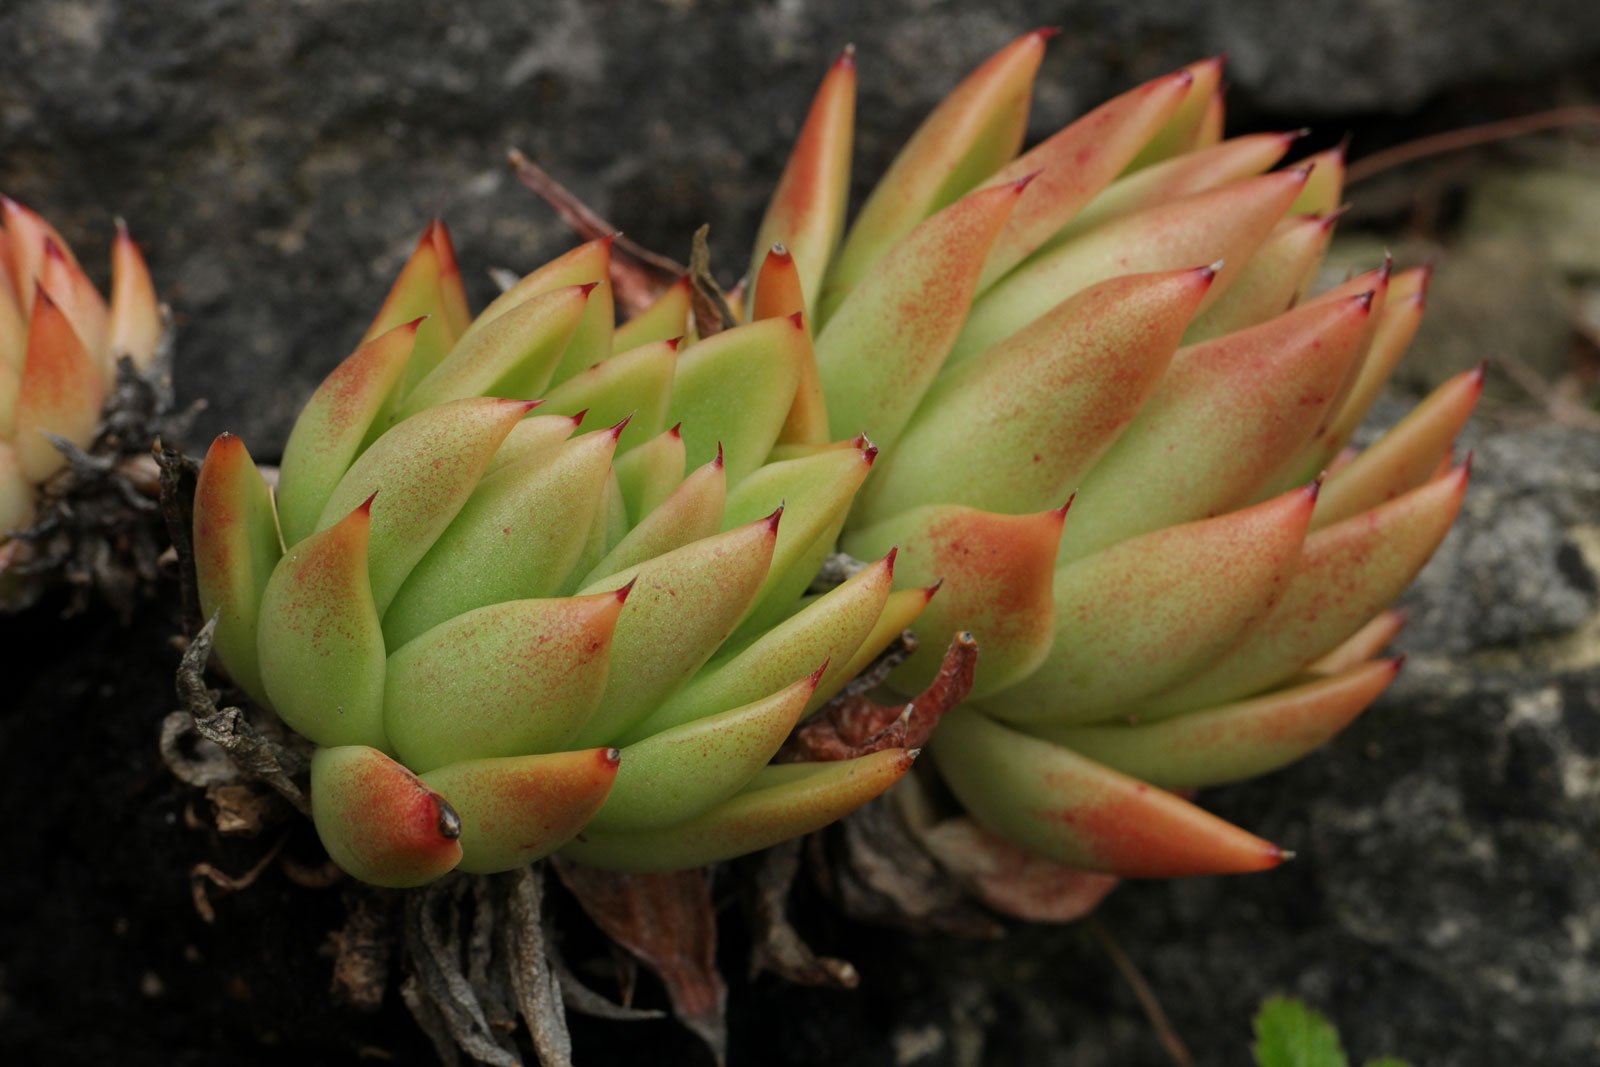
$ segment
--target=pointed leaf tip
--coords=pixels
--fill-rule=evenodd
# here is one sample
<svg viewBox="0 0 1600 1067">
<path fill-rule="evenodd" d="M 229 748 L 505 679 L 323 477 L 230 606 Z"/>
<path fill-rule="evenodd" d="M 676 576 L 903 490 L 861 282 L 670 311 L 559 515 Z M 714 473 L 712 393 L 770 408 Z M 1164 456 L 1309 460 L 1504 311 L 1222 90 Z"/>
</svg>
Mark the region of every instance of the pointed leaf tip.
<svg viewBox="0 0 1600 1067">
<path fill-rule="evenodd" d="M 588 407 L 580 410 L 571 416 L 575 429 L 581 425 L 588 412 Z"/>
<path fill-rule="evenodd" d="M 882 559 L 892 579 L 895 562 L 898 552 L 898 546 L 892 546 Z"/>
<path fill-rule="evenodd" d="M 862 450 L 863 460 L 869 467 L 873 465 L 880 449 L 869 441 Z"/>
<path fill-rule="evenodd" d="M 787 317 L 793 326 L 797 329 L 804 329 L 804 315 L 803 311 L 797 311 Z"/>
<path fill-rule="evenodd" d="M 1294 167 L 1289 171 L 1290 175 L 1294 177 L 1302 184 L 1309 180 L 1310 176 L 1316 168 L 1315 162 L 1311 161 L 1306 161 Z"/>
<path fill-rule="evenodd" d="M 1041 41 L 1047 41 L 1064 33 L 1063 28 L 1059 26 L 1046 26 L 1037 28 L 1033 32 L 1033 36 Z"/>
<path fill-rule="evenodd" d="M 681 336 L 669 338 L 664 342 L 669 348 L 674 353 L 678 352 L 684 338 Z"/>
<path fill-rule="evenodd" d="M 365 500 L 362 504 L 358 505 L 355 511 L 360 513 L 369 515 L 375 499 L 378 494 L 378 490 L 374 490 Z"/>
<path fill-rule="evenodd" d="M 630 412 L 608 429 L 614 440 L 618 440 L 627 426 L 634 417 L 635 412 Z"/>
<path fill-rule="evenodd" d="M 1304 487 L 1304 491 L 1310 502 L 1314 503 L 1319 495 L 1326 475 L 1326 471 L 1318 474 L 1315 478 Z"/>
<path fill-rule="evenodd" d="M 792 259 L 792 255 L 787 248 L 782 242 L 776 242 L 771 247 L 769 254 L 772 257 L 784 260 Z"/>
<path fill-rule="evenodd" d="M 780 502 L 776 509 L 765 518 L 770 532 L 776 534 L 785 506 L 785 502 Z"/>
<path fill-rule="evenodd" d="M 930 585 L 924 588 L 925 601 L 931 601 L 940 590 L 944 583 L 944 578 L 940 577 Z"/>
<path fill-rule="evenodd" d="M 716 454 L 713 462 L 713 468 L 721 470 L 724 466 L 724 461 L 723 446 L 720 440 L 717 444 Z"/>
<path fill-rule="evenodd" d="M 1208 287 L 1218 274 L 1220 274 L 1225 265 L 1225 260 L 1219 259 L 1209 264 L 1195 268 L 1196 272 L 1202 276 L 1205 282 Z"/>
<path fill-rule="evenodd" d="M 833 66 L 840 69 L 853 69 L 855 65 L 856 46 L 852 43 L 847 43 L 834 61 Z"/>
<path fill-rule="evenodd" d="M 638 581 L 638 576 L 636 575 L 624 585 L 619 588 L 615 593 L 616 599 L 620 602 L 625 602 Z"/>
<path fill-rule="evenodd" d="M 1357 294 L 1351 297 L 1352 302 L 1356 303 L 1364 313 L 1370 313 L 1375 296 L 1375 290 L 1369 290 L 1362 293 Z"/>
<path fill-rule="evenodd" d="M 821 665 L 815 669 L 808 678 L 808 683 L 812 691 L 815 691 L 831 662 L 831 658 L 825 659 Z"/>
<path fill-rule="evenodd" d="M 1042 173 L 1042 170 L 1036 170 L 1018 179 L 1011 184 L 1012 190 L 1019 195 Z"/>
<path fill-rule="evenodd" d="M 587 298 L 594 289 L 598 287 L 601 283 L 597 281 L 595 282 L 585 283 L 578 286 L 582 295 Z"/>
</svg>

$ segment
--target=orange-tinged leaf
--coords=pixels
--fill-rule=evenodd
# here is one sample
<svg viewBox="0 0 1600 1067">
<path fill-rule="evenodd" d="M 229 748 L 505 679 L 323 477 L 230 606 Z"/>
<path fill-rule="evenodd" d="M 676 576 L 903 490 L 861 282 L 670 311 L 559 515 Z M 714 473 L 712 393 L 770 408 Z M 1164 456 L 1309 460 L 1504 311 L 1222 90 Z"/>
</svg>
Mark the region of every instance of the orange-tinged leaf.
<svg viewBox="0 0 1600 1067">
<path fill-rule="evenodd" d="M 1166 789 L 1192 789 L 1240 781 L 1278 770 L 1322 745 L 1351 723 L 1394 680 L 1400 659 L 1364 662 L 1331 677 L 1323 677 L 1237 703 L 1206 709 L 1156 723 L 1036 728 L 1037 735 L 1114 769 Z"/>
<path fill-rule="evenodd" d="M 1331 652 L 1307 666 L 1306 673 L 1320 675 L 1339 674 L 1374 657 L 1390 644 L 1404 626 L 1406 619 L 1405 613 L 1399 610 L 1391 609 L 1382 612 Z"/>
<path fill-rule="evenodd" d="M 1159 131 L 1128 166 L 1128 171 L 1136 171 L 1198 148 L 1210 147 L 1207 143 L 1196 144 L 1203 135 L 1208 137 L 1219 131 L 1206 129 L 1209 117 L 1213 127 L 1220 127 L 1220 115 L 1210 116 L 1213 107 L 1220 108 L 1219 93 L 1225 61 L 1224 56 L 1215 56 L 1189 65 L 1186 69 L 1193 77 L 1183 101 Z"/>
<path fill-rule="evenodd" d="M 930 743 L 934 761 L 946 783 L 976 820 L 991 831 L 1053 861 L 1077 868 L 1132 878 L 1160 878 L 1258 871 L 1275 867 L 1285 858 L 1280 848 L 1227 823 L 1168 792 L 1107 768 L 1060 746 L 1005 726 L 966 706 L 948 714 Z"/>
<path fill-rule="evenodd" d="M 569 752 L 478 760 L 443 767 L 425 774 L 421 780 L 444 796 L 460 816 L 461 870 L 486 875 L 517 869 L 554 851 L 578 833 L 604 802 L 618 771 L 618 751 L 610 747 Z"/>
<path fill-rule="evenodd" d="M 426 884 L 453 870 L 461 859 L 460 820 L 450 805 L 408 770 L 378 750 L 360 745 L 319 749 L 311 762 L 311 799 L 313 819 L 321 839 L 335 863 L 349 875 L 377 886 L 407 888 Z"/>
<path fill-rule="evenodd" d="M 15 445 L 20 468 L 28 480 L 39 484 L 65 465 L 65 458 L 44 434 L 53 433 L 84 449 L 94 437 L 104 395 L 104 383 L 96 362 L 48 291 L 41 288 L 33 304 L 26 353 L 15 400 Z"/>
<path fill-rule="evenodd" d="M 781 244 L 792 254 L 794 296 L 799 298 L 787 311 L 763 311 L 760 301 L 772 302 L 772 293 L 763 294 L 758 283 L 752 319 L 803 310 L 814 313 L 824 273 L 842 234 L 849 192 L 849 179 L 854 121 L 856 74 L 853 49 L 847 48 L 830 68 L 819 87 L 784 170 L 776 186 L 759 229 L 750 269 L 751 277 L 759 277 L 771 246 Z"/>
<path fill-rule="evenodd" d="M 153 361 L 163 330 L 161 310 L 149 272 L 141 251 L 119 218 L 113 250 L 111 294 L 108 325 L 110 357 L 115 360 L 126 355 L 140 370 L 147 370 Z"/>
</svg>

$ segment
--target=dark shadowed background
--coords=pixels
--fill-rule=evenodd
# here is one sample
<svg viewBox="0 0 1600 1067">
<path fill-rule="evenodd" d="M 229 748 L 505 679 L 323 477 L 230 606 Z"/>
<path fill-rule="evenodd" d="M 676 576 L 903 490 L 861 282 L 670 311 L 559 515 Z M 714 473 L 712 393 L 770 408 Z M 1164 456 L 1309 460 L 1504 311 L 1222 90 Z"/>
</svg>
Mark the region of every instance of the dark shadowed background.
<svg viewBox="0 0 1600 1067">
<path fill-rule="evenodd" d="M 1600 100 L 1600 4 L 1585 0 L 1485 4 L 1463 0 L 1088 0 L 1066 3 L 522 0 L 480 2 L 0 0 L 0 189 L 50 216 L 94 270 L 118 213 L 128 219 L 180 324 L 179 392 L 209 401 L 189 446 L 226 427 L 271 458 L 309 391 L 360 336 L 421 226 L 436 213 L 448 221 L 479 305 L 490 265 L 525 271 L 571 242 L 559 220 L 509 175 L 502 155 L 518 145 L 638 241 L 682 257 L 693 228 L 707 221 L 724 282 L 745 263 L 747 241 L 818 76 L 845 42 L 859 47 L 857 187 L 863 191 L 925 112 L 964 72 L 1021 30 L 1059 24 L 1040 76 L 1032 132 L 1043 136 L 1110 94 L 1209 53 L 1228 52 L 1232 129 L 1315 127 L 1314 148 L 1354 132 L 1353 157 L 1446 129 Z M 1423 1064 L 1600 1063 L 1600 438 L 1590 420 L 1600 339 L 1600 137 L 1575 127 L 1390 172 L 1358 187 L 1336 260 L 1367 266 L 1385 246 L 1442 265 L 1428 325 L 1403 384 L 1419 386 L 1487 356 L 1500 370 L 1471 436 L 1479 472 L 1460 526 L 1410 598 L 1412 662 L 1394 692 L 1328 751 L 1268 780 L 1210 794 L 1211 806 L 1301 853 L 1274 875 L 1125 888 L 1100 918 L 1146 975 L 1201 1065 L 1244 1063 L 1250 1010 L 1269 992 L 1294 992 L 1336 1017 L 1356 1058 L 1393 1052 Z M 318 1004 L 319 989 L 268 990 L 261 975 L 325 976 L 304 928 L 282 932 L 270 909 L 305 895 L 272 886 L 221 903 L 214 928 L 193 917 L 184 872 L 211 847 L 181 825 L 182 800 L 144 748 L 168 703 L 165 633 L 122 639 L 102 621 L 6 623 L 0 643 L 48 657 L 17 687 L 21 710 L 0 724 L 0 798 L 23 840 L 0 902 L 0 1039 L 30 1062 L 347 1063 L 361 1044 L 411 1063 L 426 1055 L 401 1012 L 357 1020 Z M 865 973 L 860 994 L 785 993 L 767 981 L 734 992 L 734 1063 L 1137 1065 L 1167 1062 L 1129 992 L 1082 930 L 1020 931 L 992 946 L 907 938 L 817 917 L 819 937 Z M 693 1042 L 664 1024 L 645 1024 L 632 1039 L 581 1029 L 578 1062 L 702 1063 Z M 53 707 L 87 707 L 85 732 L 65 758 Z M 72 799 L 42 801 L 28 770 L 45 763 Z M 108 654 L 113 646 L 155 664 L 142 672 Z"/>
</svg>

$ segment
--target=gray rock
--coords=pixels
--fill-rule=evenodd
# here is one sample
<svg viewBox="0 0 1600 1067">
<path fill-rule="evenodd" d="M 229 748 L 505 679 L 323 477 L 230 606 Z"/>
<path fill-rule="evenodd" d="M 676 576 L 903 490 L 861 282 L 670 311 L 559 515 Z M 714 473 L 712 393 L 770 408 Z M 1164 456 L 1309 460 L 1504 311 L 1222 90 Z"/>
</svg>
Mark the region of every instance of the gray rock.
<svg viewBox="0 0 1600 1067">
<path fill-rule="evenodd" d="M 53 216 L 90 263 L 100 264 L 113 212 L 131 220 L 184 327 L 179 388 L 211 402 L 196 439 L 227 427 L 243 433 L 259 455 L 273 456 L 305 395 L 359 337 L 414 236 L 435 212 L 451 221 L 479 302 L 488 294 L 485 267 L 529 268 L 568 243 L 562 226 L 504 173 L 500 153 L 519 144 L 640 241 L 678 253 L 697 224 L 710 220 L 720 263 L 733 271 L 823 65 L 848 40 L 860 45 L 862 88 L 857 172 L 862 189 L 946 88 L 994 48 L 1042 19 L 1036 4 L 1002 0 L 982 5 L 708 0 L 573 0 L 370 3 L 312 0 L 282 6 L 227 0 L 137 4 L 107 0 L 10 0 L 0 14 L 0 188 Z M 1230 78 L 1244 102 L 1301 119 L 1367 109 L 1410 110 L 1436 91 L 1477 79 L 1533 76 L 1600 50 L 1600 9 L 1586 0 L 1559 0 L 1510 8 L 1451 0 L 1324 0 L 1296 5 L 1291 24 L 1277 3 L 1070 1 L 1041 14 L 1066 30 L 1047 58 L 1032 124 L 1042 135 L 1116 90 L 1208 53 L 1231 52 Z"/>
</svg>

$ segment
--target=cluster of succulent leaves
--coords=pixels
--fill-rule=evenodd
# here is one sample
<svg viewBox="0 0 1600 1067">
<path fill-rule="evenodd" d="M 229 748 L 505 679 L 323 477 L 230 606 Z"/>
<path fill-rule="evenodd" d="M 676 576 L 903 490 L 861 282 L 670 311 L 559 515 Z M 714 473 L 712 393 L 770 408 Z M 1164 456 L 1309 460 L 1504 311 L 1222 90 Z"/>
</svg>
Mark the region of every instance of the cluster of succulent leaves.
<svg viewBox="0 0 1600 1067">
<path fill-rule="evenodd" d="M 1253 1021 L 1256 1040 L 1252 1047 L 1256 1067 L 1348 1067 L 1348 1061 L 1336 1029 L 1320 1014 L 1299 1000 L 1286 997 L 1273 997 L 1264 1002 Z M 1409 1067 L 1406 1061 L 1387 1056 L 1365 1061 L 1364 1067 Z"/>
<path fill-rule="evenodd" d="M 893 785 L 913 755 L 896 747 L 838 763 L 767 764 L 789 733 L 910 626 L 923 642 L 890 684 L 915 692 L 953 630 L 972 631 L 982 651 L 972 700 L 946 718 L 931 742 L 938 773 L 980 826 L 1057 864 L 1132 877 L 1247 871 L 1279 863 L 1279 848 L 1202 811 L 1179 793 L 1280 768 L 1338 732 L 1387 685 L 1398 662 L 1377 657 L 1399 623 L 1385 610 L 1446 533 L 1466 485 L 1450 446 L 1479 392 L 1481 373 L 1454 378 L 1358 458 L 1343 450 L 1420 321 L 1427 273 L 1378 268 L 1312 298 L 1310 286 L 1337 214 L 1343 164 L 1336 151 L 1275 171 L 1294 135 L 1221 136 L 1220 63 L 1204 62 L 1130 90 L 1019 156 L 1045 33 L 1021 36 L 969 76 L 919 128 L 845 232 L 856 71 L 848 52 L 827 73 L 760 229 L 736 326 L 695 336 L 687 279 L 617 326 L 608 239 L 592 241 L 527 275 L 473 319 L 443 226 L 429 226 L 360 348 L 329 376 L 295 424 L 274 495 L 237 438 L 222 436 L 208 453 L 196 499 L 195 541 L 204 612 L 217 615 L 216 653 L 235 683 L 320 747 L 312 767 L 312 812 L 331 854 L 351 874 L 388 885 L 421 884 L 451 869 L 502 871 L 557 849 L 582 862 L 636 870 L 694 866 L 761 847 L 834 819 Z M 836 547 L 870 564 L 832 592 L 805 595 L 821 561 Z"/>
<path fill-rule="evenodd" d="M 59 442 L 87 449 L 100 427 L 103 403 L 115 384 L 118 362 L 126 357 L 139 371 L 150 368 L 164 328 L 160 308 L 142 255 L 120 222 L 113 246 L 110 302 L 98 292 L 59 233 L 43 218 L 9 197 L 0 197 L 0 576 L 24 560 L 25 542 L 10 536 L 29 527 L 37 515 L 42 487 L 68 464 Z"/>
</svg>

